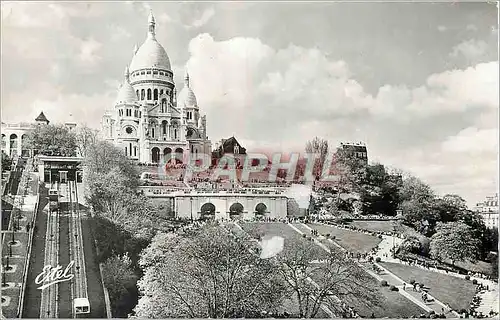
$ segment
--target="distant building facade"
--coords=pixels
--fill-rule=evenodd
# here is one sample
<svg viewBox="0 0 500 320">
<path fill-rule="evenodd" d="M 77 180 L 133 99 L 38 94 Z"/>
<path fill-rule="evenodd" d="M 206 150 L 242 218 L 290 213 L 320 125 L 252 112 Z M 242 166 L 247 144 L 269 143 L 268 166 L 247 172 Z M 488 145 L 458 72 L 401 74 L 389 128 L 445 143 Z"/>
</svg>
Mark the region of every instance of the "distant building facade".
<svg viewBox="0 0 500 320">
<path fill-rule="evenodd" d="M 234 136 L 227 139 L 221 139 L 220 143 L 215 146 L 215 150 L 212 153 L 212 164 L 216 164 L 224 155 L 229 154 L 233 156 L 237 159 L 238 164 L 242 164 L 243 159 L 246 154 L 246 150 L 237 140 Z"/>
<path fill-rule="evenodd" d="M 29 156 L 31 151 L 25 148 L 25 140 L 29 131 L 30 131 L 37 125 L 49 124 L 49 121 L 46 117 L 42 111 L 35 119 L 35 122 L 23 122 L 11 124 L 1 122 L 2 140 L 2 151 L 10 157 L 25 156 Z"/>
<path fill-rule="evenodd" d="M 367 148 L 365 144 L 361 142 L 357 143 L 341 143 L 339 149 L 346 153 L 346 154 L 351 155 L 362 162 L 366 164 L 368 163 L 368 159 Z"/>
<path fill-rule="evenodd" d="M 489 228 L 498 228 L 499 222 L 499 212 L 498 193 L 495 195 L 486 197 L 485 201 L 477 204 L 474 210 L 479 213 L 483 219 L 485 224 Z"/>
</svg>

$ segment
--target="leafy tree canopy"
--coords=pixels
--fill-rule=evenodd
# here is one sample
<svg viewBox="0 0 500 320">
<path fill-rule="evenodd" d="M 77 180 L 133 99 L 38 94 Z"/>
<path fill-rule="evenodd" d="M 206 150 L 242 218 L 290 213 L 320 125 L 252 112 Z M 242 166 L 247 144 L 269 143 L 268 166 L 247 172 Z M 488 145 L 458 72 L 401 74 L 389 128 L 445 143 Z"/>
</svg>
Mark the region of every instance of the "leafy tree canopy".
<svg viewBox="0 0 500 320">
<path fill-rule="evenodd" d="M 64 125 L 59 125 L 50 124 L 46 125 L 38 125 L 26 134 L 25 144 L 24 148 L 29 149 L 37 150 L 39 154 L 70 157 L 71 156 L 76 156 L 76 152 L 77 146 L 75 133 Z"/>
<path fill-rule="evenodd" d="M 469 226 L 462 222 L 452 222 L 448 223 L 438 223 L 436 229 L 436 233 L 432 236 L 430 246 L 430 252 L 431 256 L 442 261 L 449 260 L 454 264 L 457 261 L 467 261 L 476 262 L 478 255 L 478 250 L 480 245 L 480 241 L 474 237 L 473 230 Z"/>
</svg>

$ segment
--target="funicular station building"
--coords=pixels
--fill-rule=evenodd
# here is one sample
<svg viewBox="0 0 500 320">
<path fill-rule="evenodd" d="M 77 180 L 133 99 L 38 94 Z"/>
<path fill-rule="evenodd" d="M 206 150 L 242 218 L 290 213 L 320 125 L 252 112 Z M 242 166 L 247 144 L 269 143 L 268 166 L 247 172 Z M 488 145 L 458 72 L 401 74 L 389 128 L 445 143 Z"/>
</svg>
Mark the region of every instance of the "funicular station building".
<svg viewBox="0 0 500 320">
<path fill-rule="evenodd" d="M 83 168 L 81 165 L 83 158 L 79 157 L 71 157 L 49 156 L 36 155 L 36 158 L 39 177 L 40 181 L 46 183 L 51 183 L 55 182 L 64 183 L 68 181 L 75 181 L 80 184 L 83 180 Z"/>
</svg>

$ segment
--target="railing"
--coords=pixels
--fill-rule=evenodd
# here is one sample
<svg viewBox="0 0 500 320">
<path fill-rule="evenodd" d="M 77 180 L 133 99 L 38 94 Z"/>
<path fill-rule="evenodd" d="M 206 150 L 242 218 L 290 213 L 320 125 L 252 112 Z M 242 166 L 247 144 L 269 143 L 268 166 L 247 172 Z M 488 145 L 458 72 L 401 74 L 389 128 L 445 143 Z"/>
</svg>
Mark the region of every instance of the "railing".
<svg viewBox="0 0 500 320">
<path fill-rule="evenodd" d="M 37 214 L 39 206 L 40 199 L 39 190 L 39 183 L 37 178 L 37 188 L 36 186 L 37 201 L 35 205 L 33 217 L 31 222 L 31 226 L 29 235 L 27 255 L 25 265 L 23 279 L 23 283 L 20 294 L 18 309 L 18 317 L 20 318 L 24 317 L 22 315 L 24 307 L 24 299 L 26 288 L 27 279 L 30 261 L 34 234 L 34 227 L 36 222 Z"/>
</svg>

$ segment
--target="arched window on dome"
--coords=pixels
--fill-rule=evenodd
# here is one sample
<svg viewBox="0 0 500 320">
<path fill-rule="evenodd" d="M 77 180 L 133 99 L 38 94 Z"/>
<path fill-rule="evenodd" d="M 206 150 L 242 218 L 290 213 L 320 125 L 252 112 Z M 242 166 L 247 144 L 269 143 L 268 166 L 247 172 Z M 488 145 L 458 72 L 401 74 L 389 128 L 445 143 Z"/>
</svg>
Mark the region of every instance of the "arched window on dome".
<svg viewBox="0 0 500 320">
<path fill-rule="evenodd" d="M 137 99 L 140 100 L 140 97 L 139 90 L 136 90 Z"/>
<path fill-rule="evenodd" d="M 157 101 L 158 99 L 158 89 L 154 89 L 154 100 Z"/>
<path fill-rule="evenodd" d="M 163 113 L 167 111 L 167 101 L 164 97 L 164 99 L 162 99 L 161 106 L 161 112 Z"/>
<path fill-rule="evenodd" d="M 145 90 L 143 89 L 141 89 L 141 100 L 144 100 L 145 98 Z"/>
<path fill-rule="evenodd" d="M 151 89 L 147 89 L 147 100 L 151 100 L 152 98 L 152 93 Z"/>
</svg>

